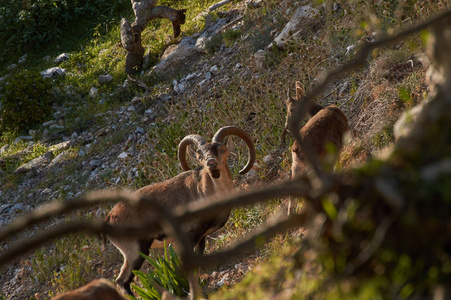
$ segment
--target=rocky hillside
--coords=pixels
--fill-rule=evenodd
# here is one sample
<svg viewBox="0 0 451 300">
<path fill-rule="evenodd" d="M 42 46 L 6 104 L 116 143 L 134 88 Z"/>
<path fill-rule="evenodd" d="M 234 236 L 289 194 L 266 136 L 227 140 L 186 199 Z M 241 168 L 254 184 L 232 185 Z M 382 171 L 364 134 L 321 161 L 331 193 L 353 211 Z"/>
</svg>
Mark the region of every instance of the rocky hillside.
<svg viewBox="0 0 451 300">
<path fill-rule="evenodd" d="M 147 54 L 141 73 L 127 77 L 123 69 L 126 51 L 121 47 L 118 21 L 108 33 L 95 32 L 89 42 L 81 42 L 77 49 L 63 49 L 51 57 L 46 53 L 20 53 L 20 57 L 12 57 L 0 74 L 1 102 L 5 106 L 9 86 L 21 87 L 19 83 L 32 84 L 20 75 L 30 70 L 50 79 L 51 111 L 44 120 L 20 130 L 3 126 L 0 141 L 0 228 L 4 228 L 16 218 L 37 207 L 53 201 L 67 201 L 84 195 L 92 190 L 115 189 L 134 189 L 172 177 L 181 172 L 176 156 L 177 143 L 187 134 L 196 133 L 209 138 L 222 126 L 235 125 L 244 129 L 253 137 L 257 150 L 257 163 L 249 174 L 242 176 L 237 173 L 243 163 L 245 149 L 239 143 L 231 164 L 236 187 L 243 190 L 287 179 L 290 171 L 291 157 L 288 143 L 280 142 L 286 115 L 285 101 L 288 88 L 294 91 L 295 81 L 301 81 L 308 92 L 330 70 L 352 59 L 363 42 L 372 41 L 448 8 L 447 2 L 425 3 L 421 1 L 380 1 L 376 4 L 347 1 L 250 0 L 235 1 L 210 9 L 215 2 L 165 1 L 161 4 L 187 9 L 187 22 L 182 28 L 182 36 L 173 39 L 171 25 L 164 20 L 151 21 L 141 38 Z M 424 54 L 424 32 L 372 53 L 364 67 L 335 81 L 317 101 L 323 105 L 336 104 L 345 112 L 350 124 L 350 133 L 343 151 L 339 168 L 347 170 L 383 154 L 383 150 L 394 143 L 393 126 L 403 111 L 423 101 L 428 93 L 425 75 L 429 62 Z M 111 244 L 104 247 L 94 236 L 69 236 L 30 253 L 2 268 L 0 273 L 1 299 L 47 299 L 53 295 L 80 286 L 94 278 L 103 277 L 113 280 L 121 264 L 121 256 Z M 224 286 L 231 288 L 244 277 L 262 272 L 259 263 L 274 253 L 288 251 L 281 246 L 299 238 L 303 231 L 295 231 L 270 243 L 263 249 L 242 260 L 227 263 L 220 269 L 200 271 L 201 277 L 206 281 L 205 292 L 212 293 Z M 263 222 L 266 217 L 284 207 L 285 198 L 266 205 L 236 209 L 225 227 L 208 241 L 207 251 L 212 252 L 225 247 Z M 20 235 L 24 238 L 52 226 L 80 218 L 101 218 L 107 214 L 109 207 L 96 207 L 51 220 Z M 0 252 L 8 249 L 15 239 L 0 243 Z M 131 18 L 131 7 L 125 17 Z"/>
</svg>

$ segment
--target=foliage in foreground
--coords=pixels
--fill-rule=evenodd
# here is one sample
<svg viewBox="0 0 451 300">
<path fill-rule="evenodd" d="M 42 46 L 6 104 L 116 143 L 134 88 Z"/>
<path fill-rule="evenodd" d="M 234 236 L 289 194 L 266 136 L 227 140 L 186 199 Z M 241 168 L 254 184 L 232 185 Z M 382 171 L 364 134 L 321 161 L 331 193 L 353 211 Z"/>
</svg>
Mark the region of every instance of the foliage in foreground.
<svg viewBox="0 0 451 300">
<path fill-rule="evenodd" d="M 165 243 L 164 252 L 164 256 L 160 255 L 157 250 L 151 251 L 150 256 L 140 253 L 140 254 L 146 261 L 150 263 L 154 270 L 149 269 L 147 274 L 141 271 L 132 271 L 139 279 L 143 287 L 132 285 L 132 289 L 137 293 L 139 298 L 134 298 L 132 299 L 155 300 L 160 300 L 162 296 L 156 287 L 157 284 L 173 295 L 180 297 L 186 297 L 189 293 L 189 284 L 187 279 L 180 267 L 180 260 L 175 250 L 172 245 L 171 244 L 167 248 Z"/>
</svg>

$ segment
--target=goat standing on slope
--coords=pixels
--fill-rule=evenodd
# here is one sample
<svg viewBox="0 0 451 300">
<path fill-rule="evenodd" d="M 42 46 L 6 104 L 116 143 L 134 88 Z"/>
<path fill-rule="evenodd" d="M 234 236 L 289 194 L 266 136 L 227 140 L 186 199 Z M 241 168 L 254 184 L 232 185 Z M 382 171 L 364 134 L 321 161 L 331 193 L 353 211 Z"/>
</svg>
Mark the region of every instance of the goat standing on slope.
<svg viewBox="0 0 451 300">
<path fill-rule="evenodd" d="M 310 117 L 306 124 L 301 128 L 299 133 L 301 137 L 305 142 L 310 144 L 320 163 L 325 170 L 332 171 L 334 167 L 339 159 L 343 144 L 343 137 L 345 133 L 349 128 L 347 117 L 336 105 L 331 105 L 324 107 L 316 103 L 312 102 L 307 109 L 307 113 Z M 309 173 L 311 169 L 308 165 L 303 152 L 296 140 L 291 147 L 292 157 L 292 165 L 291 170 L 293 178 L 303 174 Z M 302 84 L 296 81 L 296 98 L 289 97 L 286 102 L 287 106 L 287 114 L 285 126 L 285 131 L 288 131 L 288 121 L 292 116 L 294 109 L 294 105 L 296 101 L 301 101 L 305 94 Z M 289 213 L 291 206 L 291 199 L 289 205 Z"/>
<path fill-rule="evenodd" d="M 136 192 L 152 197 L 167 209 L 171 209 L 191 203 L 216 194 L 223 196 L 233 191 L 233 185 L 231 173 L 227 163 L 228 156 L 233 145 L 232 140 L 228 136 L 234 135 L 244 140 L 248 148 L 248 163 L 239 173 L 244 175 L 251 169 L 255 161 L 256 155 L 254 145 L 250 136 L 242 129 L 229 125 L 218 130 L 214 136 L 212 142 L 208 144 L 200 135 L 188 135 L 179 143 L 178 158 L 184 172 L 166 181 L 143 187 Z M 138 252 L 149 253 L 149 249 L 154 241 L 164 241 L 168 236 L 162 231 L 141 239 L 109 236 L 110 241 L 119 249 L 124 257 L 124 262 L 116 281 L 119 288 L 123 293 L 132 294 L 130 284 L 134 277 L 133 270 L 138 270 L 144 261 Z M 187 234 L 199 253 L 204 253 L 206 236 L 221 228 L 228 220 L 231 211 L 223 211 L 207 220 L 197 221 L 191 221 L 182 228 Z M 106 222 L 112 225 L 119 224 L 138 225 L 159 219 L 155 212 L 144 207 L 136 207 L 126 203 L 117 203 L 106 218 Z M 186 161 L 186 151 L 189 144 L 195 144 L 198 148 L 195 159 L 202 165 L 191 171 Z"/>
</svg>

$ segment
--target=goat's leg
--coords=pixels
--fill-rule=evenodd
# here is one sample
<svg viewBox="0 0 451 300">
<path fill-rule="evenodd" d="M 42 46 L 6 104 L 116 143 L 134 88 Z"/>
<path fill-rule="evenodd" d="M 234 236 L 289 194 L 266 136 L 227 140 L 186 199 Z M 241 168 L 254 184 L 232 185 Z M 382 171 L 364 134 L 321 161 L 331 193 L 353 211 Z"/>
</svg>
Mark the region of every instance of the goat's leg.
<svg viewBox="0 0 451 300">
<path fill-rule="evenodd" d="M 133 295 L 130 285 L 134 278 L 133 270 L 139 270 L 142 265 L 145 259 L 139 255 L 139 252 L 147 254 L 149 253 L 149 249 L 154 239 L 149 240 L 144 240 L 128 241 L 119 247 L 119 245 L 114 244 L 121 252 L 124 257 L 124 262 L 121 268 L 120 274 L 117 276 L 116 283 L 121 292 L 125 294 Z"/>
</svg>

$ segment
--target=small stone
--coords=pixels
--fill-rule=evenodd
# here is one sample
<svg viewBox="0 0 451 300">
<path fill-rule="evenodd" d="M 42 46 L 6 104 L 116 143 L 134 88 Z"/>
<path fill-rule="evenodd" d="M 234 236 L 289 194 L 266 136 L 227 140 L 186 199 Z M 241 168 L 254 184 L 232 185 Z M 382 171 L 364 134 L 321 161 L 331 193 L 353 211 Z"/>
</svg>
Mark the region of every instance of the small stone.
<svg viewBox="0 0 451 300">
<path fill-rule="evenodd" d="M 53 192 L 50 188 L 46 188 L 41 192 L 44 194 L 49 194 Z"/>
<path fill-rule="evenodd" d="M 17 64 L 12 64 L 8 66 L 7 69 L 8 70 L 12 70 L 16 68 L 17 66 Z"/>
<path fill-rule="evenodd" d="M 102 161 L 98 159 L 94 159 L 90 161 L 90 165 L 93 167 L 97 167 L 101 166 L 102 162 Z"/>
<path fill-rule="evenodd" d="M 69 55 L 67 53 L 63 53 L 59 55 L 55 58 L 54 63 L 60 63 L 68 59 L 69 59 Z"/>
<path fill-rule="evenodd" d="M 98 94 L 98 89 L 94 87 L 92 87 L 89 92 L 89 96 L 94 97 Z"/>
<path fill-rule="evenodd" d="M 124 159 L 128 157 L 128 153 L 127 152 L 123 152 L 117 157 L 120 159 Z"/>
<path fill-rule="evenodd" d="M 108 75 L 99 75 L 98 79 L 98 83 L 100 84 L 104 84 L 109 83 L 113 81 L 113 77 L 111 75 L 107 74 Z"/>
<path fill-rule="evenodd" d="M 212 73 L 211 72 L 207 72 L 205 76 L 206 80 L 211 80 L 212 76 Z"/>
<path fill-rule="evenodd" d="M 134 110 L 136 109 L 132 106 L 128 106 L 130 107 L 127 107 L 127 111 L 132 112 L 136 111 Z"/>
<path fill-rule="evenodd" d="M 215 65 L 210 68 L 210 72 L 214 74 L 217 74 L 218 70 L 218 67 Z"/>
<path fill-rule="evenodd" d="M 73 139 L 74 139 L 78 138 L 78 134 L 75 132 L 74 131 L 70 138 Z"/>
<path fill-rule="evenodd" d="M 53 78 L 58 76 L 62 76 L 66 74 L 66 70 L 59 67 L 53 67 L 48 69 L 47 69 L 41 72 L 41 76 L 45 78 Z"/>
<path fill-rule="evenodd" d="M 53 120 L 46 122 L 41 125 L 44 127 L 49 127 L 49 126 L 54 124 L 57 122 Z"/>
<path fill-rule="evenodd" d="M 136 128 L 135 132 L 140 134 L 143 135 L 147 132 L 141 127 L 137 127 L 137 130 Z"/>
<path fill-rule="evenodd" d="M 85 152 L 82 150 L 80 150 L 78 154 L 79 157 L 81 157 L 85 156 Z"/>
<path fill-rule="evenodd" d="M 19 64 L 24 64 L 26 62 L 28 55 L 29 54 L 26 54 L 21 57 L 20 58 L 18 61 Z"/>
</svg>

